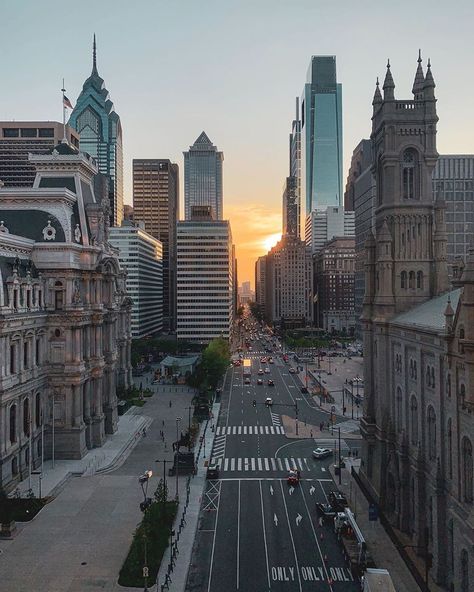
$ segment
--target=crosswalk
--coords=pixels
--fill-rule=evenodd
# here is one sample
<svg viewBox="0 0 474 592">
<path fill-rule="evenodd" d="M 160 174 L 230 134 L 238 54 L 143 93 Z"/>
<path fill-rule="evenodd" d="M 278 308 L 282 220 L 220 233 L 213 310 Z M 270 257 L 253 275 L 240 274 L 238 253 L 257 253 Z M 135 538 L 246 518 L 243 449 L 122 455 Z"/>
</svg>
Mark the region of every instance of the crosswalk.
<svg viewBox="0 0 474 592">
<path fill-rule="evenodd" d="M 349 433 L 360 430 L 360 424 L 358 420 L 354 419 L 351 419 L 340 423 L 333 426 L 336 430 L 335 434 L 336 433 L 337 433 L 340 428 L 341 433 Z"/>
<path fill-rule="evenodd" d="M 255 471 L 264 472 L 271 472 L 280 471 L 287 472 L 290 470 L 310 471 L 314 469 L 310 464 L 306 458 L 292 457 L 283 458 L 263 457 L 257 457 L 239 458 L 232 457 L 219 459 L 217 461 L 219 468 L 222 472 L 251 472 Z"/>
<path fill-rule="evenodd" d="M 224 426 L 216 428 L 216 436 L 223 435 L 276 435 L 285 434 L 284 428 L 280 425 L 267 426 L 261 425 L 257 425 L 255 426 Z"/>
<path fill-rule="evenodd" d="M 211 456 L 214 461 L 216 461 L 223 458 L 224 456 L 226 444 L 226 434 L 217 434 L 214 439 L 214 443 L 212 452 Z M 216 429 L 219 430 L 219 428 Z"/>
<path fill-rule="evenodd" d="M 321 448 L 327 448 L 331 450 L 337 450 L 339 445 L 337 435 L 332 439 L 328 438 L 319 438 L 314 440 L 314 446 Z M 341 439 L 341 452 L 343 453 L 349 450 L 349 446 L 344 439 Z"/>
<path fill-rule="evenodd" d="M 281 417 L 279 414 L 272 412 L 271 411 L 271 416 L 272 422 L 274 426 L 281 426 Z"/>
</svg>

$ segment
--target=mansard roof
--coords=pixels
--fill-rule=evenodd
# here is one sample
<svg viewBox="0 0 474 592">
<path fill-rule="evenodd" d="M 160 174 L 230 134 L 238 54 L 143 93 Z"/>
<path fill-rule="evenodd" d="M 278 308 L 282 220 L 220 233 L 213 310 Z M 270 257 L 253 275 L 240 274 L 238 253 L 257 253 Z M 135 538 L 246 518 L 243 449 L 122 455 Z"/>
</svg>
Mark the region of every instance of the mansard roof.
<svg viewBox="0 0 474 592">
<path fill-rule="evenodd" d="M 459 288 L 445 293 L 419 305 L 410 310 L 397 315 L 392 320 L 393 323 L 406 325 L 413 327 L 419 327 L 439 331 L 445 329 L 446 321 L 445 312 L 449 299 L 455 312 L 457 308 L 462 290 L 463 289 Z"/>
</svg>

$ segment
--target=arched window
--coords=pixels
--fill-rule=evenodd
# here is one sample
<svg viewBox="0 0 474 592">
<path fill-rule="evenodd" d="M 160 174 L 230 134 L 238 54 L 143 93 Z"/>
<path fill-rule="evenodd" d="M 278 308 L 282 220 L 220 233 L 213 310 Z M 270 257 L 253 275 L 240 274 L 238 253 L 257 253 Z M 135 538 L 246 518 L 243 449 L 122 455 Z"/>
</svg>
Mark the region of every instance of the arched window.
<svg viewBox="0 0 474 592">
<path fill-rule="evenodd" d="M 450 398 L 451 396 L 451 378 L 449 373 L 447 373 L 446 378 L 446 392 L 448 397 Z"/>
<path fill-rule="evenodd" d="M 462 383 L 461 382 L 459 389 L 459 397 L 460 395 L 462 405 L 464 406 L 465 400 L 465 385 Z"/>
<path fill-rule="evenodd" d="M 416 381 L 417 377 L 417 363 L 415 359 L 414 362 L 414 367 L 413 365 L 414 371 L 414 378 Z"/>
<path fill-rule="evenodd" d="M 37 393 L 35 399 L 35 421 L 36 427 L 40 427 L 42 420 L 41 398 L 41 394 Z"/>
<path fill-rule="evenodd" d="M 403 153 L 402 166 L 402 177 L 403 197 L 406 199 L 414 199 L 417 197 L 416 192 L 416 185 L 415 181 L 416 171 L 416 152 L 410 148 Z"/>
<path fill-rule="evenodd" d="M 410 359 L 409 366 L 409 374 L 410 378 L 414 378 L 413 363 L 413 359 Z"/>
<path fill-rule="evenodd" d="M 461 556 L 460 560 L 461 566 L 461 589 L 460 587 L 461 592 L 469 592 L 469 566 L 468 568 L 469 563 L 468 554 L 467 550 L 463 549 L 461 552 Z"/>
<path fill-rule="evenodd" d="M 412 444 L 416 446 L 418 443 L 418 408 L 416 396 L 412 395 L 410 403 L 410 422 L 411 440 Z"/>
<path fill-rule="evenodd" d="M 474 485 L 473 478 L 474 480 L 473 469 L 473 453 L 472 444 L 469 438 L 464 437 L 462 443 L 462 477 L 463 497 L 466 502 L 472 503 L 474 499 Z"/>
<path fill-rule="evenodd" d="M 402 289 L 406 289 L 407 287 L 407 273 L 406 271 L 402 271 L 401 274 L 401 287 Z"/>
<path fill-rule="evenodd" d="M 414 289 L 415 287 L 415 273 L 414 271 L 410 271 L 409 274 L 409 287 L 410 289 Z"/>
<path fill-rule="evenodd" d="M 12 405 L 10 408 L 9 417 L 9 429 L 10 443 L 13 444 L 17 439 L 16 429 L 17 407 L 16 405 Z"/>
<path fill-rule="evenodd" d="M 29 400 L 30 399 L 26 398 L 23 403 L 23 431 L 25 435 L 25 436 L 29 436 L 30 430 L 30 411 Z"/>
<path fill-rule="evenodd" d="M 431 405 L 428 409 L 427 417 L 428 439 L 428 453 L 430 461 L 436 458 L 436 416 L 434 409 Z"/>
<path fill-rule="evenodd" d="M 431 385 L 431 375 L 430 368 L 429 364 L 426 368 L 426 383 L 429 388 Z"/>
<path fill-rule="evenodd" d="M 448 475 L 451 480 L 452 478 L 452 471 L 453 467 L 452 462 L 452 421 L 450 417 L 447 422 L 447 445 L 448 467 Z"/>
<path fill-rule="evenodd" d="M 396 396 L 396 414 L 397 428 L 398 432 L 401 432 L 402 428 L 402 391 L 400 387 L 397 387 Z"/>
<path fill-rule="evenodd" d="M 461 327 L 459 331 L 459 336 L 458 351 L 461 353 L 465 352 L 464 351 L 464 344 L 460 343 L 462 342 L 460 341 L 465 339 L 465 332 L 463 327 Z"/>
<path fill-rule="evenodd" d="M 432 367 L 431 368 L 431 386 L 433 389 L 436 385 L 435 376 L 435 370 L 434 366 Z"/>
<path fill-rule="evenodd" d="M 56 281 L 54 291 L 55 289 L 55 309 L 58 310 L 62 310 L 64 306 L 64 294 L 63 285 L 60 281 Z"/>
<path fill-rule="evenodd" d="M 417 274 L 417 289 L 423 289 L 423 273 L 422 271 L 418 271 Z"/>
<path fill-rule="evenodd" d="M 376 186 L 377 192 L 378 202 L 379 206 L 383 201 L 383 168 L 382 159 L 380 156 L 378 160 L 377 173 L 377 181 Z"/>
</svg>

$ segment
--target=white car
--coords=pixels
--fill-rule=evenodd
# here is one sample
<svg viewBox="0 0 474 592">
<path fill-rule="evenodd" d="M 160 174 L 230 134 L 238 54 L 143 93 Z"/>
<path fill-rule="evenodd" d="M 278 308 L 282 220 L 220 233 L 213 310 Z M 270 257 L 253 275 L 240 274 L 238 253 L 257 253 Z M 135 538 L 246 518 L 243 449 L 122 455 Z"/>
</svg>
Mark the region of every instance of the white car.
<svg viewBox="0 0 474 592">
<path fill-rule="evenodd" d="M 260 375 L 263 375 L 264 373 L 264 371 L 261 367 L 258 371 L 259 376 Z"/>
<path fill-rule="evenodd" d="M 266 373 L 264 374 L 269 374 L 270 372 L 270 370 L 267 366 L 264 371 Z"/>
<path fill-rule="evenodd" d="M 318 459 L 323 459 L 331 455 L 332 453 L 331 449 L 325 448 L 319 448 L 319 447 L 312 451 L 313 458 Z"/>
<path fill-rule="evenodd" d="M 273 399 L 271 397 L 267 397 L 265 400 L 265 405 L 268 406 L 272 406 L 273 404 Z"/>
</svg>

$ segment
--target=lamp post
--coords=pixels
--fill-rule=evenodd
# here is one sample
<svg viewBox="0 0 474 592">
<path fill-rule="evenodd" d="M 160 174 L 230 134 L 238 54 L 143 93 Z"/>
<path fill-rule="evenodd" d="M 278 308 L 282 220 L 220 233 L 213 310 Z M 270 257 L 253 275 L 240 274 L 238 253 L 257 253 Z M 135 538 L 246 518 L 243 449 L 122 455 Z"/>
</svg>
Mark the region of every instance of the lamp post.
<svg viewBox="0 0 474 592">
<path fill-rule="evenodd" d="M 176 420 L 176 432 L 177 436 L 176 441 L 176 451 L 175 455 L 176 461 L 176 498 L 178 501 L 179 497 L 178 483 L 179 463 L 179 429 L 180 423 L 182 419 L 181 417 L 177 417 Z"/>
<path fill-rule="evenodd" d="M 191 406 L 189 406 L 184 408 L 188 410 L 188 451 L 192 450 L 191 449 L 191 436 L 190 432 L 191 420 L 191 411 L 193 407 Z"/>
<path fill-rule="evenodd" d="M 139 476 L 138 480 L 142 490 L 144 496 L 144 500 L 140 504 L 140 508 L 145 515 L 147 510 L 152 502 L 151 498 L 148 498 L 147 493 L 149 480 L 153 474 L 151 470 L 147 470 L 143 475 Z M 147 526 L 146 521 L 144 521 L 143 526 L 144 552 L 144 559 L 143 572 L 142 570 L 144 581 L 144 592 L 148 592 L 148 578 L 149 572 L 147 564 L 147 534 L 146 530 Z"/>
</svg>

